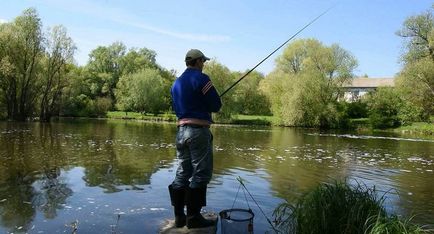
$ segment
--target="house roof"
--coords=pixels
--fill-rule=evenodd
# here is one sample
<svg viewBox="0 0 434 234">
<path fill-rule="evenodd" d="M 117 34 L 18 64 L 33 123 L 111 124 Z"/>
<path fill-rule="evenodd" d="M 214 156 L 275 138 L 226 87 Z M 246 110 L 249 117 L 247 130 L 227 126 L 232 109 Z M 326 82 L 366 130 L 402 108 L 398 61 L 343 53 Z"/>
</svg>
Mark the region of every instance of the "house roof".
<svg viewBox="0 0 434 234">
<path fill-rule="evenodd" d="M 344 84 L 343 87 L 348 88 L 372 88 L 388 86 L 393 87 L 395 86 L 395 79 L 393 78 L 355 78 L 350 81 L 352 82 L 348 84 Z"/>
</svg>

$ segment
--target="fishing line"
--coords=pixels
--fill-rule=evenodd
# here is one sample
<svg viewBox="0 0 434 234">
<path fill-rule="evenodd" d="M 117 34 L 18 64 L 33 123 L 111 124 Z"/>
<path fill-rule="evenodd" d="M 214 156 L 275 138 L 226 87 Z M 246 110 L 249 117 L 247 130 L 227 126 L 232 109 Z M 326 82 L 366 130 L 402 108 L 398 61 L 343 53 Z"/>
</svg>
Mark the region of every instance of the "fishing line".
<svg viewBox="0 0 434 234">
<path fill-rule="evenodd" d="M 238 182 L 239 180 L 240 185 L 242 185 L 244 189 L 243 190 L 247 191 L 247 192 L 253 201 L 259 209 L 268 222 L 276 233 L 279 233 L 277 229 L 274 226 L 271 221 L 267 216 L 258 203 L 254 198 L 247 188 L 243 182 L 241 177 L 239 175 L 237 178 Z M 247 201 L 247 196 L 246 199 Z M 249 208 L 250 210 L 250 207 Z"/>
<path fill-rule="evenodd" d="M 333 7 L 337 5 L 335 4 L 323 12 L 299 30 L 287 40 L 278 47 L 263 59 L 251 69 L 247 72 L 233 84 L 223 92 L 220 96 L 221 97 L 225 94 L 242 80 L 253 71 L 261 64 L 277 51 L 290 41 L 305 29 L 308 27 L 317 20 L 333 8 Z"/>
</svg>

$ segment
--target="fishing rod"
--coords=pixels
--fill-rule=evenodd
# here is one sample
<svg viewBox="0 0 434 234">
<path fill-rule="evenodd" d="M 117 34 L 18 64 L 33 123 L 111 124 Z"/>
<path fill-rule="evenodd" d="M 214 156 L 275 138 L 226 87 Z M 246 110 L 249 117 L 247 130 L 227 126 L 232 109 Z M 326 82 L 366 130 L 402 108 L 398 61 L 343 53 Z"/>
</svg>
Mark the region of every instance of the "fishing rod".
<svg viewBox="0 0 434 234">
<path fill-rule="evenodd" d="M 299 30 L 287 40 L 278 47 L 263 59 L 251 69 L 247 72 L 233 84 L 223 92 L 220 96 L 221 97 L 234 87 L 236 85 L 259 66 L 261 64 L 265 61 L 277 51 L 290 41 L 305 29 L 308 27 L 317 20 L 333 8 L 335 5 L 334 5 L 323 12 Z"/>
</svg>

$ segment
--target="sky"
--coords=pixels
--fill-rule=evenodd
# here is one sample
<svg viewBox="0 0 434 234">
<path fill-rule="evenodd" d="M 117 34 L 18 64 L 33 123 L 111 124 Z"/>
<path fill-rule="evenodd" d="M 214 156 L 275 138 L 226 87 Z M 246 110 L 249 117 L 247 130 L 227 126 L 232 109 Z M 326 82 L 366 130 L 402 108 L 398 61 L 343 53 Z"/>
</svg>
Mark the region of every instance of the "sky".
<svg viewBox="0 0 434 234">
<path fill-rule="evenodd" d="M 293 39 L 316 38 L 326 46 L 336 44 L 348 51 L 358 60 L 358 67 L 353 71 L 356 76 L 368 75 L 373 78 L 387 78 L 392 77 L 401 70 L 400 57 L 404 51 L 402 38 L 394 34 L 402 28 L 403 23 L 408 17 L 422 13 L 430 9 L 434 4 L 432 0 L 305 0 L 192 0 L 159 0 L 155 1 L 133 0 L 0 0 L 0 22 L 10 22 L 27 8 L 34 7 L 42 20 L 44 30 L 56 25 L 64 25 L 78 48 L 74 57 L 77 65 L 85 65 L 88 61 L 88 54 L 99 46 L 107 46 L 117 41 L 124 43 L 128 48 L 149 48 L 157 53 L 157 63 L 169 70 L 174 69 L 179 75 L 185 68 L 184 58 L 187 51 L 192 48 L 200 49 L 205 55 L 216 60 L 233 71 L 245 71 L 250 69 L 309 22 L 330 7 L 334 7 Z M 276 57 L 283 53 L 282 48 L 256 69 L 266 75 L 274 69 Z"/>
</svg>

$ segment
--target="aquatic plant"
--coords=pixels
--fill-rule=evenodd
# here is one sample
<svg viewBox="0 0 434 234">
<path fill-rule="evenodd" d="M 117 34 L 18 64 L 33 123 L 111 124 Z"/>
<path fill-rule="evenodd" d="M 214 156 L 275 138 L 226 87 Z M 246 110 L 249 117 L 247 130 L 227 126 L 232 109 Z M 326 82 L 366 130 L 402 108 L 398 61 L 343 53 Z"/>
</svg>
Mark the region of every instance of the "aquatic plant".
<svg viewBox="0 0 434 234">
<path fill-rule="evenodd" d="M 373 218 L 375 222 L 368 222 L 372 224 L 364 229 L 369 230 L 369 232 L 365 232 L 371 234 L 396 233 L 411 234 L 428 233 L 428 230 L 424 230 L 421 226 L 415 225 L 411 223 L 412 217 L 407 219 L 401 219 L 395 215 L 390 216 L 386 217 L 375 216 L 371 217 L 371 221 Z"/>
<path fill-rule="evenodd" d="M 399 230 L 398 233 L 424 233 L 422 229 L 414 225 L 410 224 L 409 220 L 403 221 L 399 220 L 396 216 L 388 216 L 383 206 L 386 195 L 378 196 L 375 186 L 371 188 L 361 184 L 350 185 L 344 182 L 336 182 L 331 184 L 325 183 L 318 186 L 313 190 L 302 195 L 295 203 L 285 202 L 279 205 L 274 212 L 276 226 L 284 233 L 321 233 L 325 234 L 330 233 L 358 233 L 362 234 L 375 233 L 397 233 L 389 231 Z"/>
</svg>

